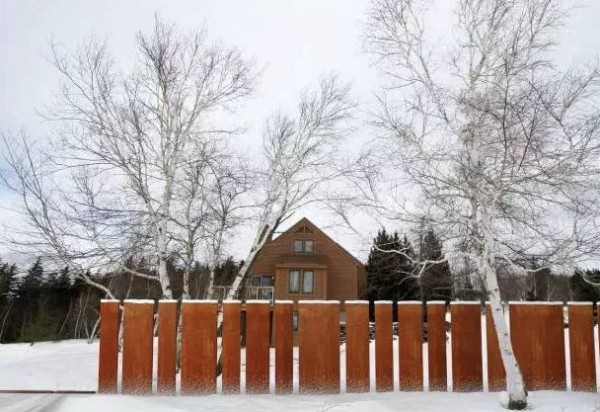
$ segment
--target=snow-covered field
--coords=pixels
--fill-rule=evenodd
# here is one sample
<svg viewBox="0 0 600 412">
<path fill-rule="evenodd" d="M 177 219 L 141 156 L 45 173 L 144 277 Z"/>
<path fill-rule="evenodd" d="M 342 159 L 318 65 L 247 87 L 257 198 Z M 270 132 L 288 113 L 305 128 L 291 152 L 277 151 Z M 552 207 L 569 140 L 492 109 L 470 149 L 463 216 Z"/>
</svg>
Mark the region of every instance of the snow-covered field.
<svg viewBox="0 0 600 412">
<path fill-rule="evenodd" d="M 410 393 L 396 392 L 380 394 L 372 392 L 364 394 L 316 395 L 219 395 L 188 397 L 179 396 L 173 397 L 137 397 L 121 395 L 94 395 L 10 394 L 0 393 L 0 412 L 17 411 L 82 411 L 86 412 L 181 411 L 342 411 L 346 412 L 363 411 L 418 411 L 439 412 L 456 411 L 465 412 L 488 411 L 501 411 L 500 395 L 496 393 L 432 393 L 426 392 Z M 0 389 L 37 389 L 96 390 L 98 343 L 88 344 L 84 341 L 73 340 L 69 341 L 28 344 L 0 345 Z M 542 391 L 530 393 L 531 409 L 538 411 L 575 412 L 600 411 L 600 395 L 569 392 Z M 346 385 L 342 380 L 342 391 Z M 342 361 L 344 355 L 342 346 Z"/>
</svg>

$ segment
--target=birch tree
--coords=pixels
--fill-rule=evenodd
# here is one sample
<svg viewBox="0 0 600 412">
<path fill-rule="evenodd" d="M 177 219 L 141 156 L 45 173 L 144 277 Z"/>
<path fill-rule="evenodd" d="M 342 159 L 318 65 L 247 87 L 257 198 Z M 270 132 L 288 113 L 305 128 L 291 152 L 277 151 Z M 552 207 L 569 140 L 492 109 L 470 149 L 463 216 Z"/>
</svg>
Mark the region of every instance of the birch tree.
<svg viewBox="0 0 600 412">
<path fill-rule="evenodd" d="M 265 188 L 257 211 L 256 232 L 252 245 L 243 265 L 228 291 L 226 298 L 233 299 L 238 296 L 253 262 L 261 248 L 272 236 L 283 222 L 301 207 L 319 200 L 320 189 L 343 173 L 336 161 L 339 157 L 340 149 L 344 132 L 348 131 L 348 122 L 353 104 L 349 96 L 349 85 L 340 82 L 333 74 L 322 78 L 317 87 L 307 89 L 300 97 L 297 114 L 293 115 L 281 112 L 273 115 L 265 122 L 263 141 L 264 160 L 266 165 L 261 172 L 261 185 Z"/>
<path fill-rule="evenodd" d="M 14 141 L 14 134 L 5 133 L 3 154 L 8 166 L 3 175 L 5 184 L 18 196 L 18 206 L 28 233 L 16 229 L 13 244 L 43 248 L 45 254 L 77 269 L 75 273 L 85 273 L 84 267 L 118 268 L 139 276 L 149 277 L 159 281 L 165 298 L 173 297 L 167 269 L 168 257 L 186 248 L 187 260 L 194 257 L 193 247 L 208 249 L 206 242 L 222 243 L 224 232 L 232 228 L 232 208 L 237 204 L 237 179 L 229 179 L 225 190 L 223 183 L 227 176 L 234 176 L 225 167 L 223 147 L 217 141 L 235 135 L 238 130 L 222 120 L 252 93 L 257 82 L 252 62 L 245 59 L 237 49 L 210 42 L 202 30 L 183 35 L 157 17 L 150 33 L 137 33 L 134 64 L 127 70 L 116 64 L 106 44 L 95 39 L 84 42 L 74 52 L 52 45 L 51 61 L 62 77 L 56 100 L 45 115 L 59 126 L 59 135 L 52 148 L 44 147 L 35 153 L 29 140 L 24 138 Z M 157 276 L 144 274 L 122 264 L 131 252 L 149 256 Z M 227 202 L 215 206 L 215 190 L 220 190 Z"/>
<path fill-rule="evenodd" d="M 598 246 L 598 184 L 600 153 L 599 71 L 596 63 L 561 69 L 552 60 L 553 45 L 569 13 L 567 2 L 559 0 L 456 0 L 453 31 L 443 39 L 436 39 L 427 25 L 428 7 L 436 3 L 422 0 L 371 0 L 366 23 L 366 44 L 386 78 L 386 87 L 378 99 L 380 109 L 373 120 L 380 136 L 370 147 L 371 165 L 382 163 L 381 168 L 368 167 L 365 180 L 355 181 L 369 202 L 388 217 L 419 226 L 423 221 L 442 235 L 445 243 L 456 246 L 452 253 L 466 260 L 486 290 L 490 303 L 506 375 L 509 409 L 524 409 L 527 405 L 527 391 L 512 347 L 502 309 L 496 270 L 502 265 L 523 273 L 527 269 L 519 263 L 534 258 L 545 266 L 573 264 L 594 254 Z"/>
</svg>

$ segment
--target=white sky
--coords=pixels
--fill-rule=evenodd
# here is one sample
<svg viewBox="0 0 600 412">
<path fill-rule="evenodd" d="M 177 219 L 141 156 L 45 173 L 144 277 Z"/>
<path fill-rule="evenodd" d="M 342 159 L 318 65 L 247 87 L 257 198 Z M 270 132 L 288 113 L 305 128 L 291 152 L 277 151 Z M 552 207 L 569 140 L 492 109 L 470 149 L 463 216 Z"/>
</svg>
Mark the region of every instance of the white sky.
<svg viewBox="0 0 600 412">
<path fill-rule="evenodd" d="M 135 31 L 150 29 L 155 11 L 184 30 L 206 26 L 211 37 L 241 48 L 247 56 L 255 59 L 259 67 L 264 69 L 256 97 L 243 107 L 240 115 L 248 128 L 248 133 L 241 137 L 239 144 L 251 150 L 258 150 L 260 143 L 260 129 L 265 116 L 279 107 L 295 102 L 299 91 L 321 74 L 333 71 L 354 85 L 354 97 L 364 108 L 369 106 L 372 94 L 377 86 L 377 76 L 368 59 L 361 51 L 360 37 L 363 14 L 368 2 L 364 0 L 172 0 L 168 1 L 154 0 L 0 0 L 0 129 L 26 127 L 32 135 L 43 139 L 49 128 L 35 112 L 47 105 L 57 85 L 58 75 L 44 57 L 51 37 L 71 48 L 87 36 L 94 34 L 107 39 L 110 47 L 118 61 L 126 67 L 131 60 Z M 574 15 L 565 31 L 556 55 L 563 64 L 600 55 L 599 29 L 600 15 L 600 0 L 588 0 Z M 304 214 L 360 258 L 364 258 L 370 245 L 357 239 L 351 239 L 343 228 L 333 227 L 331 217 L 319 210 L 307 210 Z M 451 10 L 451 0 L 439 0 L 428 24 L 437 28 L 437 36 L 448 35 L 445 20 Z M 235 241 L 234 253 L 241 256 L 250 240 L 248 232 Z M 365 126 L 349 142 L 356 144 L 367 139 L 369 132 Z M 0 190 L 0 206 L 7 203 L 7 194 Z M 365 230 L 375 232 L 378 227 L 366 225 Z M 0 208 L 0 221 L 8 214 Z"/>
</svg>

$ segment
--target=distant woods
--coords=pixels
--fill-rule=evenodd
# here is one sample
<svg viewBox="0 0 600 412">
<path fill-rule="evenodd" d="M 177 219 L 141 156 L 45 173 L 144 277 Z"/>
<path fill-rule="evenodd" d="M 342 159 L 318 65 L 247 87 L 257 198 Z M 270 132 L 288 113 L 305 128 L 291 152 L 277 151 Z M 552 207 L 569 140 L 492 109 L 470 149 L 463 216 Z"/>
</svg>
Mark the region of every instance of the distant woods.
<svg viewBox="0 0 600 412">
<path fill-rule="evenodd" d="M 100 300 L 105 297 L 101 290 L 84 282 L 79 276 L 73 276 L 67 268 L 52 270 L 45 268 L 41 259 L 37 259 L 27 270 L 20 268 L 15 264 L 0 261 L 0 343 L 42 341 L 64 339 L 88 339 L 97 335 Z M 110 273 L 87 273 L 90 278 L 110 288 L 118 299 L 158 299 L 162 297 L 162 291 L 158 282 L 138 276 L 126 271 Z M 210 269 L 207 265 L 196 263 L 190 273 L 190 298 L 205 298 L 209 279 L 207 275 Z M 240 263 L 229 258 L 215 268 L 215 285 L 229 285 L 239 269 Z M 173 288 L 173 296 L 177 299 L 182 297 L 184 269 L 169 259 L 168 272 Z M 136 269 L 151 267 L 142 262 L 135 262 Z M 151 276 L 152 268 L 145 271 Z M 127 264 L 134 266 L 134 262 L 130 260 Z"/>
<path fill-rule="evenodd" d="M 366 266 L 367 274 L 367 286 L 362 297 L 371 300 L 420 300 L 424 301 L 437 300 L 487 300 L 485 289 L 471 267 L 460 262 L 450 262 L 444 253 L 442 240 L 433 229 L 427 230 L 411 242 L 406 235 L 388 231 L 382 227 L 374 238 Z M 600 269 L 578 270 L 574 273 L 556 273 L 549 269 L 536 267 L 536 262 L 523 263 L 528 273 L 516 273 L 505 267 L 498 270 L 500 293 L 503 301 L 600 301 Z"/>
</svg>

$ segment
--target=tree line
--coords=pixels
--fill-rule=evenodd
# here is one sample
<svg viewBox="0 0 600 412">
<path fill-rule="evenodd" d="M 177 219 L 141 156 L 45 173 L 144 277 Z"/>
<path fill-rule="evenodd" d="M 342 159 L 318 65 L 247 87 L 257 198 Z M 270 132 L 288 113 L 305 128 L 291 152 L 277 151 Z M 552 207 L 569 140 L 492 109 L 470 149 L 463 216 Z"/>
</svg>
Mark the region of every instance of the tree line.
<svg viewBox="0 0 600 412">
<path fill-rule="evenodd" d="M 43 260 L 39 258 L 24 272 L 15 263 L 0 262 L 0 343 L 44 341 L 66 339 L 90 339 L 97 335 L 99 318 L 100 300 L 106 297 L 102 290 L 89 284 L 73 274 L 67 267 L 57 270 L 45 268 Z M 113 291 L 114 297 L 120 300 L 127 299 L 160 299 L 163 295 L 159 284 L 151 279 L 147 279 L 123 270 L 107 273 L 86 273 L 89 278 Z M 207 274 L 211 269 L 205 264 L 195 262 L 190 273 L 189 296 L 196 299 L 206 298 L 209 278 Z M 215 285 L 230 285 L 241 264 L 229 256 L 215 268 Z M 183 295 L 183 280 L 186 269 L 172 259 L 168 259 L 167 272 L 173 286 L 173 297 L 180 300 Z M 151 275 L 155 269 L 150 265 L 142 261 L 135 263 L 136 267 Z M 130 258 L 127 265 L 134 265 Z"/>
<path fill-rule="evenodd" d="M 416 246 L 409 239 L 407 235 L 401 236 L 397 231 L 391 232 L 382 227 L 373 240 L 366 264 L 367 284 L 362 297 L 371 301 L 380 300 L 419 300 L 423 301 L 440 300 L 448 301 L 455 300 L 487 300 L 487 293 L 484 285 L 480 283 L 478 277 L 469 272 L 469 268 L 458 265 L 450 265 L 443 248 L 443 242 L 433 229 L 429 229 L 417 237 Z M 536 268 L 535 262 L 530 262 L 526 273 L 510 271 L 506 268 L 499 270 L 498 277 L 500 293 L 504 301 L 600 301 L 600 269 L 577 269 L 572 273 L 556 272 L 546 267 Z"/>
</svg>

